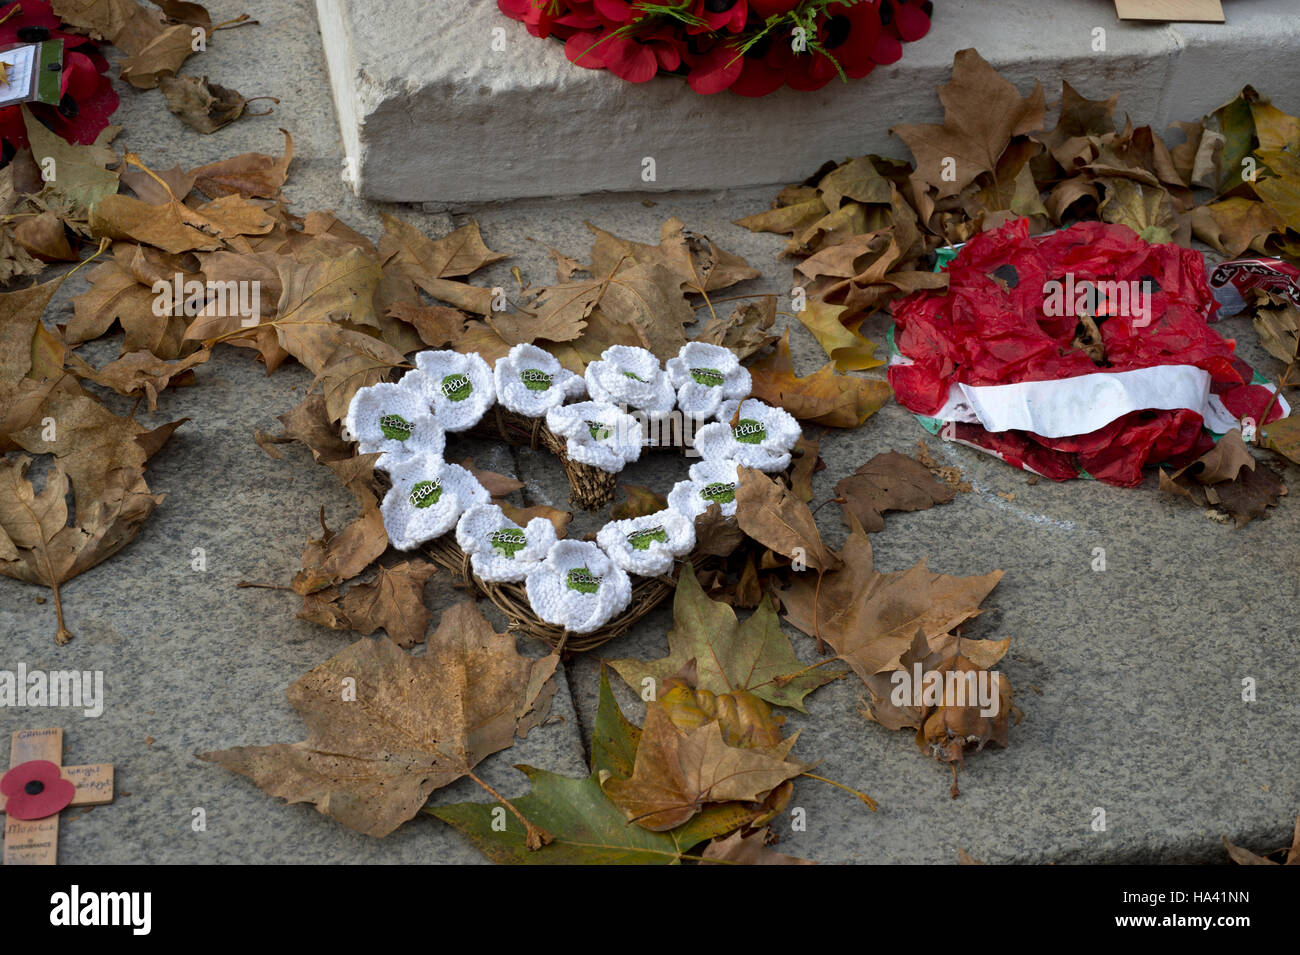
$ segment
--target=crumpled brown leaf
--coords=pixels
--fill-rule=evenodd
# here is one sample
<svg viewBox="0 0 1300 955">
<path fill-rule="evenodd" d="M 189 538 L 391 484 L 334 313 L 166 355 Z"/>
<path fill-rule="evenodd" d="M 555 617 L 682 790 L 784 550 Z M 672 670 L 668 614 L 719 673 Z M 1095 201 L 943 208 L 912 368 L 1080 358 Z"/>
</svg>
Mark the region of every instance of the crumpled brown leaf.
<svg viewBox="0 0 1300 955">
<path fill-rule="evenodd" d="M 346 594 L 340 595 L 334 587 L 306 596 L 299 618 L 337 629 L 350 629 L 367 636 L 381 627 L 404 650 L 424 641 L 431 614 L 423 600 L 424 583 L 437 572 L 437 565 L 425 560 L 411 560 L 388 567 L 380 567 L 372 581 L 351 584 Z"/>
<path fill-rule="evenodd" d="M 1191 464 L 1169 475 L 1161 468 L 1160 485 L 1162 490 L 1188 499 L 1201 508 L 1216 507 L 1232 516 L 1238 528 L 1255 518 L 1266 516 L 1266 510 L 1289 492 L 1285 483 L 1267 466 L 1260 467 L 1243 442 L 1239 428 L 1225 433 L 1211 450 Z"/>
<path fill-rule="evenodd" d="M 752 383 L 751 395 L 759 399 L 784 408 L 801 421 L 841 428 L 853 428 L 860 425 L 886 403 L 893 393 L 887 381 L 836 374 L 834 362 L 829 363 L 811 375 L 800 378 L 795 375 L 789 348 L 789 333 L 788 329 L 771 354 L 749 366 Z"/>
<path fill-rule="evenodd" d="M 716 719 L 688 732 L 678 729 L 662 706 L 651 703 L 647 708 L 647 715 L 638 747 L 633 775 L 628 779 L 609 778 L 602 788 L 633 823 L 652 831 L 668 831 L 694 817 L 708 804 L 734 801 L 759 802 L 777 786 L 801 774 L 807 768 L 798 762 L 772 756 L 759 749 L 727 746 Z"/>
<path fill-rule="evenodd" d="M 851 514 L 868 534 L 884 530 L 883 512 L 925 510 L 935 505 L 950 502 L 955 495 L 952 489 L 934 480 L 929 470 L 918 461 L 906 455 L 891 451 L 885 454 L 878 454 L 836 485 L 835 494 L 842 499 L 841 506 L 846 516 Z"/>
</svg>

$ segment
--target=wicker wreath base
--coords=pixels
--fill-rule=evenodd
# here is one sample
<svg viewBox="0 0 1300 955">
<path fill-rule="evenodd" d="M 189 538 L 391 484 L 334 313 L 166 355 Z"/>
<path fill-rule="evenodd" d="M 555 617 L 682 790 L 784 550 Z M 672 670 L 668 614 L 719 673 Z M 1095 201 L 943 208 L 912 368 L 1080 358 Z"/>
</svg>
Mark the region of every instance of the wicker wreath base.
<svg viewBox="0 0 1300 955">
<path fill-rule="evenodd" d="M 530 418 L 497 405 L 468 433 L 503 440 L 513 445 L 529 447 L 534 450 L 544 450 L 554 455 L 560 462 L 570 486 L 570 501 L 574 506 L 587 511 L 598 510 L 611 502 L 615 495 L 617 475 L 592 466 L 573 461 L 568 457 L 566 441 L 553 433 L 542 418 Z"/>
<path fill-rule="evenodd" d="M 470 564 L 470 556 L 464 553 L 455 541 L 454 534 L 446 534 L 423 545 L 421 549 L 437 564 L 453 573 L 461 575 L 465 585 L 483 594 L 506 615 L 510 630 L 521 632 L 545 642 L 558 653 L 569 655 L 593 650 L 626 632 L 635 623 L 654 609 L 675 589 L 678 575 L 684 562 L 688 561 L 697 569 L 710 559 L 705 553 L 693 553 L 675 563 L 671 576 L 635 579 L 630 603 L 624 611 L 600 628 L 589 633 L 578 634 L 541 620 L 531 608 L 523 583 L 496 583 L 484 581 L 473 575 Z"/>
</svg>

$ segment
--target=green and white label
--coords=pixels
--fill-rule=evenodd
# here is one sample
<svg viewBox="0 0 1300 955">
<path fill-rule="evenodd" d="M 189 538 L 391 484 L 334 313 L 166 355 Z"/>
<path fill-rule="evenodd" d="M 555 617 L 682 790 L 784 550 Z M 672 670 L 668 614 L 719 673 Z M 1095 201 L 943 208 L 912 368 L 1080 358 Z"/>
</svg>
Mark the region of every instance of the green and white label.
<svg viewBox="0 0 1300 955">
<path fill-rule="evenodd" d="M 398 441 L 405 441 L 413 434 L 413 424 L 397 414 L 386 414 L 379 418 L 379 427 L 385 438 Z"/>
<path fill-rule="evenodd" d="M 648 550 L 653 542 L 668 542 L 668 535 L 662 525 L 638 530 L 626 536 L 628 541 L 633 550 L 643 551 Z"/>
<path fill-rule="evenodd" d="M 586 567 L 570 569 L 566 576 L 566 585 L 569 589 L 586 594 L 596 594 L 603 578 L 592 574 Z"/>
<path fill-rule="evenodd" d="M 641 383 L 646 383 L 648 379 L 645 379 L 633 372 L 624 370 L 622 372 L 623 376 Z"/>
<path fill-rule="evenodd" d="M 518 528 L 504 528 L 492 532 L 489 536 L 489 541 L 493 550 L 508 558 L 513 559 L 516 553 L 526 546 L 525 532 Z"/>
<path fill-rule="evenodd" d="M 732 430 L 733 437 L 740 443 L 751 444 L 760 444 L 766 437 L 765 427 L 758 421 L 751 419 L 741 419 Z"/>
<path fill-rule="evenodd" d="M 441 382 L 441 390 L 445 397 L 454 402 L 466 400 L 473 392 L 473 383 L 467 374 L 453 374 L 444 377 Z"/>
<path fill-rule="evenodd" d="M 424 480 L 415 484 L 410 492 L 409 499 L 410 504 L 417 508 L 428 508 L 440 499 L 442 488 L 439 480 Z"/>
<path fill-rule="evenodd" d="M 613 428 L 603 422 L 596 420 L 586 420 L 585 423 L 593 440 L 602 441 L 610 438 L 613 434 Z"/>
<path fill-rule="evenodd" d="M 520 374 L 520 379 L 527 390 L 534 391 L 546 391 L 551 387 L 552 381 L 551 375 L 539 369 L 531 368 L 523 370 Z"/>
<path fill-rule="evenodd" d="M 719 387 L 724 383 L 725 377 L 723 373 L 716 369 L 700 367 L 690 369 L 691 376 L 696 383 L 710 387 Z"/>
<path fill-rule="evenodd" d="M 705 486 L 700 493 L 703 499 L 712 503 L 726 504 L 735 500 L 736 482 L 714 482 Z"/>
</svg>

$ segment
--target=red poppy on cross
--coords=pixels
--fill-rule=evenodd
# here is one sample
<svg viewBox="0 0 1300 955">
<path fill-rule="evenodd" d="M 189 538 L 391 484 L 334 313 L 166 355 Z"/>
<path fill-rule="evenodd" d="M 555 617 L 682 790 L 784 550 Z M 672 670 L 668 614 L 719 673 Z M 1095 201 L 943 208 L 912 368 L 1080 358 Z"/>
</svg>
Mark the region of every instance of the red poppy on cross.
<svg viewBox="0 0 1300 955">
<path fill-rule="evenodd" d="M 59 813 L 68 806 L 91 806 L 109 803 L 113 798 L 113 766 L 109 764 L 62 766 L 63 732 L 61 728 L 17 730 L 11 736 L 10 770 L 0 778 L 0 812 L 6 812 L 3 859 L 4 865 L 54 865 L 57 859 Z"/>
</svg>

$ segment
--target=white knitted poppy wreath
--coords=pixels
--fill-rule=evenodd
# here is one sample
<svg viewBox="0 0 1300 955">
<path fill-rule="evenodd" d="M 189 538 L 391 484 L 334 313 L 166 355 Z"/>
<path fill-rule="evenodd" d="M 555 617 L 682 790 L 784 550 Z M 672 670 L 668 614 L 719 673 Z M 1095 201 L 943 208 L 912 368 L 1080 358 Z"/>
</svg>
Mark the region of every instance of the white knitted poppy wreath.
<svg viewBox="0 0 1300 955">
<path fill-rule="evenodd" d="M 697 544 L 695 520 L 716 504 L 724 518 L 733 520 L 739 465 L 772 472 L 786 469 L 802 429 L 788 412 L 749 397 L 750 377 L 728 348 L 692 341 L 663 367 L 648 349 L 612 346 L 579 377 L 538 346 L 518 344 L 491 367 L 478 353 L 423 351 L 400 381 L 378 383 L 358 390 L 343 421 L 344 437 L 357 442 L 361 453 L 381 452 L 374 466 L 383 494 L 381 510 L 390 542 L 401 551 L 421 548 L 438 563 L 462 575 L 504 611 L 513 625 L 568 651 L 590 649 L 623 632 L 671 592 L 682 560 L 700 564 L 707 556 Z M 512 521 L 470 471 L 444 457 L 458 432 L 475 434 L 551 452 L 561 462 L 569 482 L 572 503 L 586 511 L 601 508 L 613 499 L 617 474 L 640 457 L 647 444 L 643 421 L 665 428 L 676 413 L 698 425 L 694 446 L 700 456 L 683 480 L 666 490 L 667 507 L 657 512 L 605 524 L 592 541 L 558 538 L 552 522 L 538 517 L 521 526 Z"/>
</svg>

